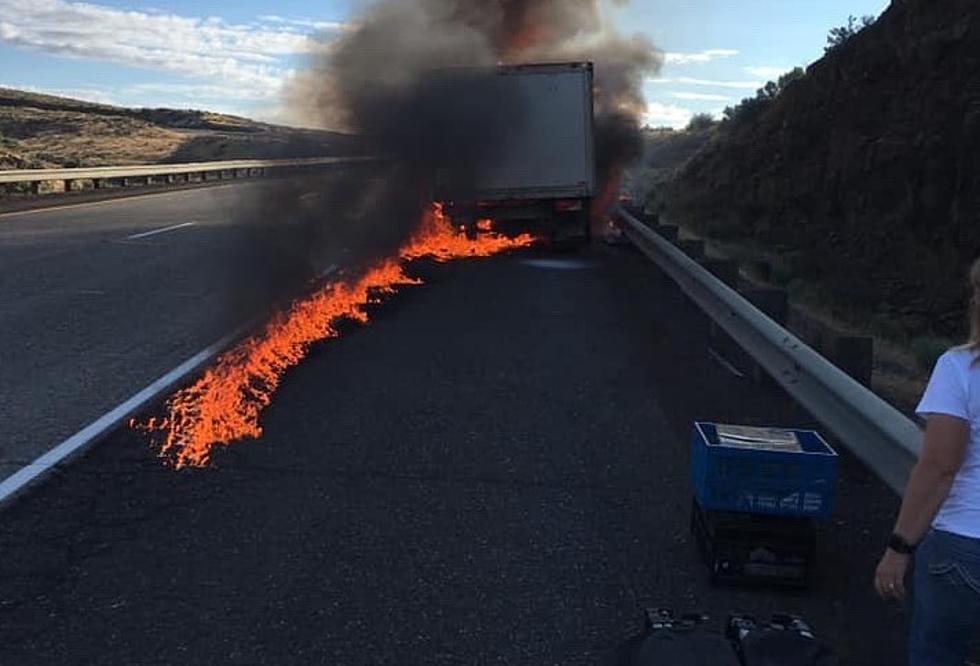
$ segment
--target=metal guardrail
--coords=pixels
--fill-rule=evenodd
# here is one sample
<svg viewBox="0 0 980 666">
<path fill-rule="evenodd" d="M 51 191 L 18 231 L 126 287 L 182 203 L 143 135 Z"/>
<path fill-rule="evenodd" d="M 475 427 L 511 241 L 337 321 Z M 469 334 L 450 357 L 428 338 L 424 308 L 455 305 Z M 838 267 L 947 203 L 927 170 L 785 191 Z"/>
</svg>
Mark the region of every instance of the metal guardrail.
<svg viewBox="0 0 980 666">
<path fill-rule="evenodd" d="M 676 282 L 689 298 L 709 316 L 780 385 L 899 495 L 903 494 L 911 470 L 921 449 L 922 431 L 917 424 L 832 364 L 810 347 L 759 310 L 732 288 L 725 284 L 671 243 L 618 206 L 616 210 L 628 238 Z"/>
<path fill-rule="evenodd" d="M 241 160 L 172 164 L 137 165 L 133 166 L 50 169 L 34 169 L 0 170 L 0 184 L 90 180 L 97 182 L 101 180 L 225 172 L 231 172 L 291 168 L 308 168 L 369 161 L 375 158 L 367 157 L 317 157 L 307 158 L 272 160 Z"/>
</svg>

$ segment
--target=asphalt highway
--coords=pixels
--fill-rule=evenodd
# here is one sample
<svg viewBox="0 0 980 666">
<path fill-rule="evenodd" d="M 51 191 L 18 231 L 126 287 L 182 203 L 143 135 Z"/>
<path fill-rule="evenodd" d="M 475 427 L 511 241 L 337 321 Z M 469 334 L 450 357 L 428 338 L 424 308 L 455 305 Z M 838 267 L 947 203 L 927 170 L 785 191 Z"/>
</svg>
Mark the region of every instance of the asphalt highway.
<svg viewBox="0 0 980 666">
<path fill-rule="evenodd" d="M 221 450 L 211 468 L 176 472 L 161 465 L 140 435 L 123 429 L 0 515 L 0 663 L 21 664 L 589 664 L 601 659 L 636 631 L 647 606 L 709 612 L 719 625 L 729 611 L 800 613 L 854 665 L 902 664 L 906 616 L 874 598 L 870 578 L 897 499 L 847 455 L 842 461 L 834 517 L 820 528 L 817 578 L 805 593 L 710 586 L 689 534 L 688 439 L 694 419 L 803 426 L 812 420 L 777 391 L 734 377 L 706 354 L 707 322 L 665 277 L 630 249 L 599 246 L 577 255 L 551 255 L 534 249 L 492 259 L 413 267 L 427 284 L 406 289 L 372 310 L 371 324 L 347 327 L 343 337 L 316 346 L 304 363 L 289 372 L 263 419 L 265 436 Z M 132 327 L 144 330 L 97 359 L 123 369 L 135 350 L 157 359 L 200 342 L 171 339 L 194 323 L 207 330 L 204 294 L 186 295 L 183 325 L 165 322 L 155 304 L 137 305 L 136 292 L 152 300 L 154 286 L 190 294 L 196 281 L 190 276 L 134 285 Z M 202 256 L 220 244 L 221 222 L 212 229 L 179 229 L 133 249 L 132 276 L 159 254 L 183 251 Z M 180 251 L 181 233 L 216 235 L 211 244 Z M 184 222 L 186 213 L 147 223 L 146 228 Z M 93 385 L 80 380 L 60 395 L 87 393 Z M 74 288 L 97 290 L 95 279 Z M 47 303 L 39 285 L 36 303 Z"/>
<path fill-rule="evenodd" d="M 264 182 L 153 195 L 0 216 L 0 424 L 0 480 L 95 419 L 166 372 L 229 332 L 249 314 L 246 289 L 263 269 L 249 258 L 261 241 L 251 228 L 252 202 L 260 201 L 271 186 Z"/>
</svg>

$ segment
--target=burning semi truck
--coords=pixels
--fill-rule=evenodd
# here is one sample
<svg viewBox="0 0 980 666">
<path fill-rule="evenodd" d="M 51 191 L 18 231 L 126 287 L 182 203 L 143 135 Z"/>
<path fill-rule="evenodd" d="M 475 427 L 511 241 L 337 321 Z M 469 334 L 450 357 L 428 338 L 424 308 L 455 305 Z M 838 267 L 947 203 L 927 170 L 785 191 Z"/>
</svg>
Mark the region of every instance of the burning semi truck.
<svg viewBox="0 0 980 666">
<path fill-rule="evenodd" d="M 443 88 L 441 99 L 451 98 L 454 114 L 446 136 L 479 135 L 479 147 L 468 154 L 459 141 L 449 140 L 440 154 L 448 157 L 443 163 L 435 165 L 433 181 L 434 199 L 445 203 L 445 211 L 453 223 L 475 234 L 491 221 L 495 229 L 508 233 L 529 232 L 550 240 L 589 239 L 591 202 L 596 190 L 596 174 L 593 99 L 593 64 L 588 62 L 512 65 L 480 69 L 460 68 L 434 73 L 435 86 Z"/>
</svg>

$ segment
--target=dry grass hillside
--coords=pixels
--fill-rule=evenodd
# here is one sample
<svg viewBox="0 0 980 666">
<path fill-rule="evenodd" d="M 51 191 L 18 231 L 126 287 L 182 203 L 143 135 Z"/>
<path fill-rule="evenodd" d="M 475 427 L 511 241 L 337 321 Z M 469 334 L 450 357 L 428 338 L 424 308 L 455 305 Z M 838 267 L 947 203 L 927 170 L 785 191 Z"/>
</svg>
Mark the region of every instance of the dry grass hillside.
<svg viewBox="0 0 980 666">
<path fill-rule="evenodd" d="M 256 122 L 245 118 L 202 111 L 161 109 L 134 109 L 84 102 L 72 99 L 0 88 L 0 169 L 118 165 L 199 161 L 248 158 L 280 158 L 345 154 L 357 151 L 353 137 L 329 132 L 297 129 Z"/>
</svg>

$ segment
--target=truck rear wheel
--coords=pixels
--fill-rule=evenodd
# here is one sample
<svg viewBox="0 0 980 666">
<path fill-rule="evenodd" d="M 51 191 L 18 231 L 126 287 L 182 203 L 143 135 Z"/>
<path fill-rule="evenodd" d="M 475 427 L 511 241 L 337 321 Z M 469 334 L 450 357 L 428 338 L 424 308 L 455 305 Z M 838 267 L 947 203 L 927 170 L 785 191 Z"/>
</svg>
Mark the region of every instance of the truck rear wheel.
<svg viewBox="0 0 980 666">
<path fill-rule="evenodd" d="M 589 211 L 583 208 L 583 210 L 554 213 L 552 227 L 552 244 L 559 244 L 566 247 L 575 247 L 589 244 L 591 240 L 591 228 Z"/>
</svg>

